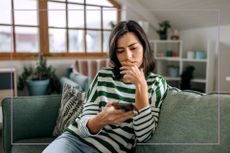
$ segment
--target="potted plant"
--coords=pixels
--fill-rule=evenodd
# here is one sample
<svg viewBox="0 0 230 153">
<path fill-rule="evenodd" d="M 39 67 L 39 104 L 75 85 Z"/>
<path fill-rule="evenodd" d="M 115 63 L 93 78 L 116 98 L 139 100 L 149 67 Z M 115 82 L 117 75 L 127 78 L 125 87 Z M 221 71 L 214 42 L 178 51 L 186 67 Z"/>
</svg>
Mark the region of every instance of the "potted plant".
<svg viewBox="0 0 230 153">
<path fill-rule="evenodd" d="M 160 40 L 166 40 L 168 36 L 168 29 L 171 28 L 170 22 L 166 20 L 164 21 L 163 21 L 159 23 L 160 28 L 161 29 L 157 30 L 157 32 L 159 35 Z"/>
<path fill-rule="evenodd" d="M 36 63 L 35 67 L 30 66 L 28 67 L 24 67 L 24 69 L 23 73 L 19 76 L 18 81 L 18 88 L 19 90 L 23 90 L 25 86 L 26 85 L 27 85 L 29 92 L 30 95 L 41 95 L 50 94 L 56 92 L 56 93 L 60 93 L 60 85 L 59 80 L 56 74 L 55 73 L 55 69 L 51 66 L 47 66 L 46 60 L 44 56 L 41 54 L 39 54 L 38 59 Z"/>
</svg>

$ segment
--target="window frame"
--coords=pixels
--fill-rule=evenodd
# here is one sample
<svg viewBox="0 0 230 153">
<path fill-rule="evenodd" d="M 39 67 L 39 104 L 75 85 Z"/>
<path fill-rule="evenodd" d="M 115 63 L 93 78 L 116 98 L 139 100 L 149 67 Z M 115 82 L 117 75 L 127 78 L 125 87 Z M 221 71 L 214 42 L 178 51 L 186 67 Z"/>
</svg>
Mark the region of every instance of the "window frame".
<svg viewBox="0 0 230 153">
<path fill-rule="evenodd" d="M 37 1 L 38 5 L 38 9 L 41 11 L 38 11 L 38 25 L 32 26 L 34 25 L 15 25 L 15 16 L 14 11 L 12 11 L 11 16 L 11 24 L 0 24 L 0 25 L 4 26 L 8 26 L 13 29 L 12 30 L 12 42 L 13 48 L 12 46 L 13 51 L 9 52 L 4 52 L 0 53 L 0 60 L 32 60 L 36 59 L 37 55 L 41 53 L 49 59 L 66 59 L 71 58 L 69 59 L 76 58 L 104 58 L 108 56 L 106 52 L 103 52 L 103 31 L 111 31 L 111 29 L 103 29 L 103 11 L 101 11 L 101 26 L 100 29 L 88 28 L 86 28 L 86 17 L 84 14 L 84 22 L 85 22 L 83 30 L 84 30 L 84 38 L 85 52 L 83 53 L 75 53 L 71 52 L 70 54 L 68 47 L 69 47 L 68 32 L 66 32 L 66 45 L 67 49 L 65 52 L 59 53 L 50 53 L 49 50 L 49 39 L 48 12 L 48 1 L 53 2 L 59 2 L 61 1 L 51 0 L 39 0 Z M 38 29 L 39 40 L 38 43 L 38 53 L 22 52 L 16 52 L 16 38 L 15 27 L 37 27 Z M 101 31 L 101 46 L 102 50 L 98 52 L 86 52 L 87 48 L 86 39 L 86 31 L 88 30 L 94 30 Z M 121 19 L 121 5 L 115 0 L 108 0 L 113 6 L 113 7 L 117 9 L 117 21 L 119 22 Z M 89 6 L 96 6 L 101 8 L 101 10 L 106 6 L 104 6 L 91 4 L 85 4 L 86 0 L 84 0 L 84 7 Z M 11 10 L 15 9 L 14 8 L 14 0 L 11 0 Z M 69 3 L 73 3 L 71 2 L 67 2 L 67 0 L 64 1 L 66 7 Z M 68 30 L 73 28 L 65 27 L 64 29 Z M 86 13 L 86 9 L 84 9 L 84 13 Z M 66 18 L 68 14 L 66 12 Z"/>
</svg>

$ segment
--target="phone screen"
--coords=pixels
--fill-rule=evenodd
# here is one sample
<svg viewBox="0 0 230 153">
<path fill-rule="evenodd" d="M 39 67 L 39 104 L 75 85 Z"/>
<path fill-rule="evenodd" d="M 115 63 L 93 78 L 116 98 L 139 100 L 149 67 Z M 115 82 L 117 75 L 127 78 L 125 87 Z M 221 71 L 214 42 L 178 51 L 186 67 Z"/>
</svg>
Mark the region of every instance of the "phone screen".
<svg viewBox="0 0 230 153">
<path fill-rule="evenodd" d="M 123 103 L 117 102 L 119 103 L 113 103 L 112 105 L 117 109 L 123 109 L 125 112 L 135 110 L 135 106 L 131 103 Z"/>
</svg>

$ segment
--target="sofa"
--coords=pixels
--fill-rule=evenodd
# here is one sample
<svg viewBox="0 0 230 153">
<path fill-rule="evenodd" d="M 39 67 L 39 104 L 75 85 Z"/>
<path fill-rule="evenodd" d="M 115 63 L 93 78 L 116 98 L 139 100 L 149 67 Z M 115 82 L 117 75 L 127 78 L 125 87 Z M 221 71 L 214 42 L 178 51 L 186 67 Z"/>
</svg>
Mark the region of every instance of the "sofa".
<svg viewBox="0 0 230 153">
<path fill-rule="evenodd" d="M 136 152 L 139 153 L 215 153 L 230 153 L 230 94 L 223 93 L 221 94 L 214 93 L 205 95 L 205 94 L 192 91 L 181 91 L 175 88 L 171 88 L 168 93 L 163 103 L 158 126 L 151 140 L 147 142 L 137 144 Z M 3 144 L 5 153 L 41 153 L 44 148 L 53 140 L 52 133 L 58 114 L 58 110 L 60 106 L 61 95 L 51 95 L 49 96 L 20 97 L 6 98 L 2 101 L 3 111 Z"/>
</svg>

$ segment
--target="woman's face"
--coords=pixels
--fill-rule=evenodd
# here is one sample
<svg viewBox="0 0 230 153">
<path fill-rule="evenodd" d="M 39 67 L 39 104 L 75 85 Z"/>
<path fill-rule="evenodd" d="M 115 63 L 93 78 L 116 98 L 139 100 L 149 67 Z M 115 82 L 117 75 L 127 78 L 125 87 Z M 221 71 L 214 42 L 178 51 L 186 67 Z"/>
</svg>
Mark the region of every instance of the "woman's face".
<svg viewBox="0 0 230 153">
<path fill-rule="evenodd" d="M 116 55 L 118 59 L 122 66 L 125 65 L 126 62 L 130 62 L 136 64 L 139 68 L 142 66 L 143 60 L 143 47 L 140 41 L 136 35 L 132 32 L 128 32 L 118 39 L 117 44 Z"/>
</svg>

